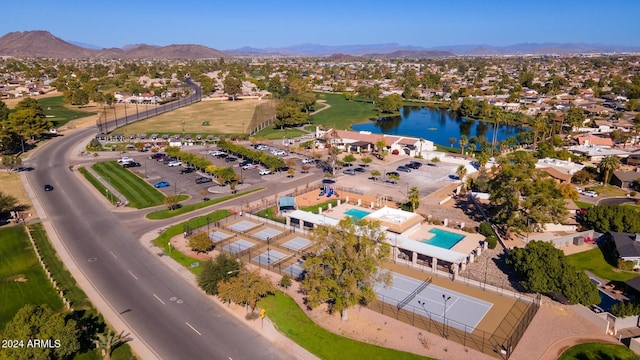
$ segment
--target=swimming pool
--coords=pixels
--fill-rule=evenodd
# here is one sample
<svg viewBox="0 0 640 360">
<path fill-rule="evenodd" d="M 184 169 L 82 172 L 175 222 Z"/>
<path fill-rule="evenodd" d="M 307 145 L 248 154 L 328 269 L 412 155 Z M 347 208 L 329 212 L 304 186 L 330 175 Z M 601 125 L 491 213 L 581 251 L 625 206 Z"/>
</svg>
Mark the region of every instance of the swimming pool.
<svg viewBox="0 0 640 360">
<path fill-rule="evenodd" d="M 360 220 L 366 216 L 370 214 L 370 212 L 354 208 L 345 212 L 345 214 L 357 219 L 358 220 Z"/>
<path fill-rule="evenodd" d="M 424 240 L 421 242 L 431 245 L 440 247 L 446 249 L 450 249 L 454 246 L 460 241 L 465 238 L 465 235 L 462 235 L 444 230 L 438 229 L 432 229 L 428 231 L 435 235 L 428 240 Z"/>
</svg>

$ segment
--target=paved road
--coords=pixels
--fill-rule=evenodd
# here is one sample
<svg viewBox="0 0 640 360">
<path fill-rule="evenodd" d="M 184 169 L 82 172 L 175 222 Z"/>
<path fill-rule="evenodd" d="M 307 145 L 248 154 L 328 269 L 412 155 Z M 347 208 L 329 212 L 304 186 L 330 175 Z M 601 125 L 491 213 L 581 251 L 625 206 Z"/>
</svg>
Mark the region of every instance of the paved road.
<svg viewBox="0 0 640 360">
<path fill-rule="evenodd" d="M 26 164 L 35 167 L 26 176 L 45 212 L 39 216 L 46 222 L 50 221 L 55 227 L 57 235 L 79 269 L 119 317 L 132 331 L 133 337 L 144 342 L 158 358 L 167 359 L 286 359 L 293 358 L 288 354 L 283 354 L 269 342 L 210 301 L 203 293 L 186 283 L 180 276 L 163 265 L 158 257 L 143 247 L 139 240 L 139 235 L 160 224 L 137 220 L 132 220 L 131 213 L 126 214 L 129 220 L 125 224 L 121 220 L 125 215 L 110 212 L 103 201 L 98 201 L 90 189 L 79 182 L 78 176 L 70 168 L 72 164 L 68 159 L 77 151 L 78 145 L 86 142 L 94 133 L 94 128 L 70 133 L 53 140 L 29 159 Z M 55 191 L 45 192 L 42 188 L 46 182 L 55 186 Z"/>
<path fill-rule="evenodd" d="M 597 201 L 596 205 L 621 205 L 627 203 L 634 203 L 638 200 L 634 198 L 622 197 L 611 197 L 607 198 L 602 198 Z"/>
</svg>

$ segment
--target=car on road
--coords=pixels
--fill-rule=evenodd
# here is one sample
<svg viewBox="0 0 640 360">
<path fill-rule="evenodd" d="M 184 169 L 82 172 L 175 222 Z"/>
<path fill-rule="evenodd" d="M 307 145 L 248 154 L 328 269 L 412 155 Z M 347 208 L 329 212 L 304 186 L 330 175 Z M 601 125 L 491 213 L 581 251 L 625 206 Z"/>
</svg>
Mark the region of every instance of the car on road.
<svg viewBox="0 0 640 360">
<path fill-rule="evenodd" d="M 324 184 L 334 184 L 336 181 L 332 179 L 323 179 L 322 182 Z"/>
<path fill-rule="evenodd" d="M 309 164 L 314 163 L 314 160 L 312 159 L 306 158 L 302 160 L 302 164 Z"/>
<path fill-rule="evenodd" d="M 183 165 L 181 161 L 172 161 L 167 164 L 170 167 L 174 167 Z"/>
<path fill-rule="evenodd" d="M 447 176 L 449 177 L 449 179 L 456 181 L 460 180 L 459 176 L 451 174 L 452 175 Z"/>
<path fill-rule="evenodd" d="M 169 187 L 170 185 L 171 184 L 167 181 L 161 181 L 154 184 L 155 189 L 156 188 L 160 188 Z"/>
<path fill-rule="evenodd" d="M 406 172 L 409 173 L 411 172 L 411 168 L 410 168 L 406 166 L 399 166 L 395 169 L 398 171 Z"/>
<path fill-rule="evenodd" d="M 44 190 L 47 191 L 51 191 L 55 188 L 53 186 L 49 184 L 45 184 L 44 186 Z"/>
<path fill-rule="evenodd" d="M 182 174 L 191 173 L 195 171 L 195 168 L 189 167 L 188 168 L 184 168 L 180 170 L 180 174 Z"/>
<path fill-rule="evenodd" d="M 266 175 L 271 174 L 271 171 L 268 169 L 262 169 L 259 171 L 259 175 Z"/>
<path fill-rule="evenodd" d="M 213 180 L 211 178 L 207 177 L 199 177 L 195 179 L 196 184 L 200 184 L 212 182 Z"/>
<path fill-rule="evenodd" d="M 598 195 L 598 193 L 594 191 L 588 190 L 582 192 L 582 195 L 590 197 L 597 197 Z"/>
<path fill-rule="evenodd" d="M 349 175 L 355 175 L 356 173 L 357 172 L 353 169 L 346 169 L 348 170 L 344 170 L 343 173 Z"/>
<path fill-rule="evenodd" d="M 398 177 L 401 175 L 397 172 L 393 171 L 389 172 L 388 173 L 387 171 L 386 176 L 394 176 Z"/>
</svg>

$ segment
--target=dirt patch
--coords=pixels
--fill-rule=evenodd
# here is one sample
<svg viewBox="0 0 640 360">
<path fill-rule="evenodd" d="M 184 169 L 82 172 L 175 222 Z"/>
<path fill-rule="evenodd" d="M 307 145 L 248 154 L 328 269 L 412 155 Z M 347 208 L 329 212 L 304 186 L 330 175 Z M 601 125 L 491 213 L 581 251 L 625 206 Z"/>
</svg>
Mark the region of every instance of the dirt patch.
<svg viewBox="0 0 640 360">
<path fill-rule="evenodd" d="M 3 168 L 0 172 L 0 192 L 14 196 L 18 200 L 18 204 L 25 205 L 24 215 L 31 214 L 31 217 L 27 216 L 25 218 L 26 221 L 32 220 L 38 217 L 33 207 L 33 205 L 23 185 L 19 173 L 8 173 Z"/>
<path fill-rule="evenodd" d="M 17 282 L 24 283 L 28 281 L 28 277 L 27 279 L 24 275 L 17 275 L 7 278 L 7 280 Z"/>
</svg>

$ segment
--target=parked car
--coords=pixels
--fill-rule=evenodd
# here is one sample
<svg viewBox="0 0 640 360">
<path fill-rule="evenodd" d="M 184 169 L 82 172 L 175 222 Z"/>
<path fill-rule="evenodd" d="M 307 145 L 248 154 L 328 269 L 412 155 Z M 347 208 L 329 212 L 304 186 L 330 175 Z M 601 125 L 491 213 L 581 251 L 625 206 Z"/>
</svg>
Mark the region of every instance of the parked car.
<svg viewBox="0 0 640 360">
<path fill-rule="evenodd" d="M 119 159 L 116 161 L 120 164 L 121 164 L 134 161 L 135 160 L 129 157 L 123 157 Z"/>
<path fill-rule="evenodd" d="M 285 151 L 281 150 L 272 150 L 271 153 L 276 156 L 283 156 L 287 153 Z"/>
<path fill-rule="evenodd" d="M 200 184 L 212 182 L 212 179 L 208 177 L 199 177 L 195 179 L 196 184 Z"/>
<path fill-rule="evenodd" d="M 225 162 L 233 162 L 237 160 L 237 158 L 236 157 L 228 156 L 225 158 Z"/>
<path fill-rule="evenodd" d="M 355 175 L 356 173 L 357 172 L 353 169 L 346 169 L 348 170 L 344 170 L 343 173 L 349 175 Z"/>
<path fill-rule="evenodd" d="M 156 188 L 160 188 L 169 187 L 170 185 L 171 184 L 167 181 L 161 181 L 154 184 L 155 189 Z"/>
<path fill-rule="evenodd" d="M 259 171 L 259 175 L 266 175 L 271 174 L 271 171 L 268 169 L 262 169 Z"/>
<path fill-rule="evenodd" d="M 216 156 L 225 155 L 226 157 L 226 152 L 221 150 L 210 150 L 209 153 L 212 156 Z"/>
<path fill-rule="evenodd" d="M 44 186 L 44 190 L 47 191 L 51 191 L 55 188 L 53 186 L 49 184 L 45 184 Z"/>
<path fill-rule="evenodd" d="M 422 165 L 422 163 L 416 161 L 412 161 L 406 165 L 404 166 L 406 166 L 413 169 L 419 169 Z"/>
<path fill-rule="evenodd" d="M 187 167 L 189 168 L 184 168 L 180 170 L 180 174 L 182 174 L 191 173 L 195 171 L 195 168 Z"/>
<path fill-rule="evenodd" d="M 174 167 L 183 165 L 181 161 L 174 161 L 176 160 L 172 161 L 167 164 L 170 167 Z"/>
<path fill-rule="evenodd" d="M 290 169 L 289 168 L 288 166 L 284 166 L 277 168 L 276 171 L 279 172 L 286 172 Z"/>
<path fill-rule="evenodd" d="M 598 195 L 598 193 L 594 191 L 589 190 L 587 191 L 583 191 L 582 195 L 590 197 L 597 197 Z"/>
<path fill-rule="evenodd" d="M 398 177 L 401 175 L 397 172 L 393 171 L 389 172 L 388 173 L 387 171 L 386 176 L 394 176 Z"/>
<path fill-rule="evenodd" d="M 258 165 L 257 164 L 253 164 L 249 163 L 251 164 L 247 164 L 243 166 L 242 167 L 243 170 L 248 170 L 253 169 L 258 167 Z"/>
<path fill-rule="evenodd" d="M 357 167 L 353 169 L 354 171 L 359 172 L 365 172 L 366 170 L 362 167 Z"/>
<path fill-rule="evenodd" d="M 459 176 L 451 174 L 451 175 L 448 176 L 450 179 L 455 181 L 460 180 Z"/>
<path fill-rule="evenodd" d="M 158 160 L 166 156 L 166 154 L 162 153 L 155 153 L 150 156 L 150 159 L 157 160 Z"/>
<path fill-rule="evenodd" d="M 239 163 L 240 168 L 241 167 L 243 167 L 249 164 L 251 164 L 251 161 L 249 160 L 245 160 Z"/>
<path fill-rule="evenodd" d="M 122 165 L 124 168 L 139 167 L 141 166 L 141 164 L 137 162 L 133 161 L 131 162 L 123 163 Z"/>
<path fill-rule="evenodd" d="M 581 188 L 576 186 L 574 187 L 576 191 L 580 194 L 583 194 L 584 190 Z"/>
<path fill-rule="evenodd" d="M 332 179 L 331 179 L 326 178 L 322 180 L 322 183 L 325 184 L 334 184 L 336 181 Z"/>
<path fill-rule="evenodd" d="M 306 158 L 302 160 L 303 165 L 304 164 L 307 164 L 314 163 L 314 160 L 312 159 Z"/>
<path fill-rule="evenodd" d="M 398 166 L 396 170 L 409 173 L 411 172 L 411 168 L 410 168 L 406 166 Z"/>
</svg>

